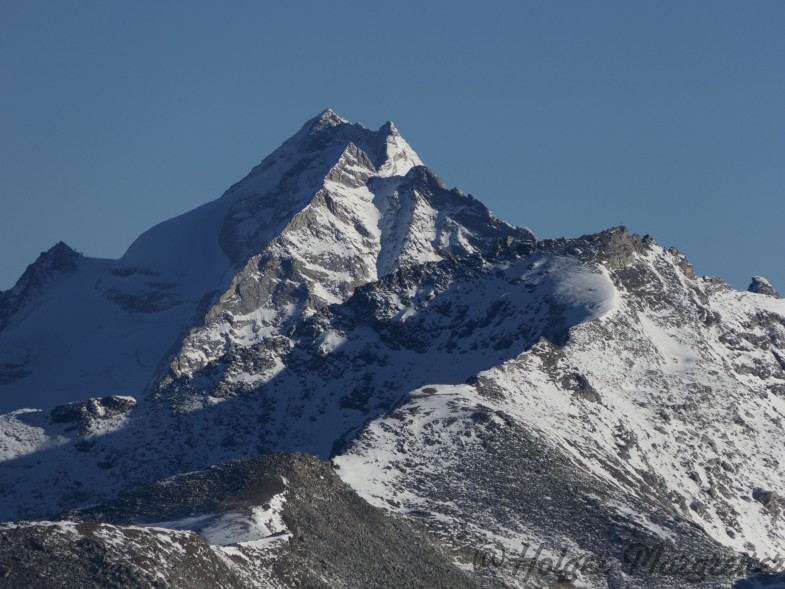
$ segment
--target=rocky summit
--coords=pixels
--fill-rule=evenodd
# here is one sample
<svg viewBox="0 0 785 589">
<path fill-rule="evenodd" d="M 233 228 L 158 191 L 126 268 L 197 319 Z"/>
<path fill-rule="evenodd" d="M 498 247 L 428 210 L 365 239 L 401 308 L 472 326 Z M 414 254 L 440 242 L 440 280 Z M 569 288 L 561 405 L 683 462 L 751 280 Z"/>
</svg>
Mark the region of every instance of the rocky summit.
<svg viewBox="0 0 785 589">
<path fill-rule="evenodd" d="M 0 527 L 0 587 L 457 588 L 466 587 L 773 587 L 785 585 L 785 422 L 785 302 L 766 278 L 754 277 L 748 291 L 736 291 L 717 278 L 697 276 L 683 253 L 617 227 L 593 235 L 541 241 L 529 230 L 500 221 L 478 200 L 442 183 L 389 122 L 375 132 L 327 110 L 307 123 L 220 198 L 146 231 L 119 260 L 88 258 L 60 242 L 31 265 L 13 288 L 0 295 Z"/>
</svg>

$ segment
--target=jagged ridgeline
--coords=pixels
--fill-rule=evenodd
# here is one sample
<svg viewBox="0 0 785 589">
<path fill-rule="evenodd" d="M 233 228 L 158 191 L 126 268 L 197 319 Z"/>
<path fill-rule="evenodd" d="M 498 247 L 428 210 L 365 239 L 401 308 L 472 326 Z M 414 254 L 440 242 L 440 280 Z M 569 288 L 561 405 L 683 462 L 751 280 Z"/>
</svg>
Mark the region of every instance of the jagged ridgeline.
<svg viewBox="0 0 785 589">
<path fill-rule="evenodd" d="M 141 234 L 120 260 L 88 259 L 61 243 L 42 255 L 0 301 L 0 515 L 0 587 L 119 586 L 236 587 L 754 587 L 779 571 L 757 561 L 785 555 L 783 480 L 785 395 L 785 303 L 766 279 L 755 276 L 748 292 L 735 291 L 718 279 L 696 276 L 685 255 L 620 227 L 580 238 L 539 241 L 531 231 L 500 221 L 478 200 L 446 185 L 422 163 L 391 122 L 371 131 L 328 110 L 312 120 L 220 198 Z"/>
</svg>

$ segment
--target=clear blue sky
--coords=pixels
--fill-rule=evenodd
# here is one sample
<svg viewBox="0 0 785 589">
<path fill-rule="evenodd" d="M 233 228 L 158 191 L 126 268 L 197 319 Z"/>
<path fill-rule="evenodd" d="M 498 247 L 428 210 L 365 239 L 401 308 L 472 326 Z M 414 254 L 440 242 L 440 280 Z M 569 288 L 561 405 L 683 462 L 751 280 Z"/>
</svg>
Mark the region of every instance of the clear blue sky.
<svg viewBox="0 0 785 589">
<path fill-rule="evenodd" d="M 9 288 L 34 257 L 60 239 L 89 256 L 119 257 L 138 234 L 156 223 L 215 198 L 315 114 L 329 106 L 345 117 L 375 128 L 391 118 L 425 162 L 447 182 L 479 197 L 503 220 L 530 227 L 539 237 L 574 236 L 621 224 L 686 252 L 700 274 L 716 275 L 743 289 L 752 274 L 763 274 L 785 291 L 785 1 L 678 1 L 394 2 L 120 1 L 0 0 L 0 288 Z"/>
</svg>

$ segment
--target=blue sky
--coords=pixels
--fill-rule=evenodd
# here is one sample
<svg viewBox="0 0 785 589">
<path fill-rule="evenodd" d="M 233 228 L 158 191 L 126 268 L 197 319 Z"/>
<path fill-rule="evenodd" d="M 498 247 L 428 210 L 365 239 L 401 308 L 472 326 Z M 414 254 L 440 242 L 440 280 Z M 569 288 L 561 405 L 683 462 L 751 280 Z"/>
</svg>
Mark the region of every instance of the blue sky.
<svg viewBox="0 0 785 589">
<path fill-rule="evenodd" d="M 81 1 L 77 2 L 1 0 L 0 11 L 0 289 L 10 287 L 34 257 L 60 239 L 91 257 L 119 257 L 138 234 L 154 224 L 215 198 L 315 114 L 329 105 L 344 117 L 375 128 L 390 118 L 426 163 L 447 182 L 481 198 L 501 219 L 529 227 L 540 237 L 574 236 L 621 224 L 686 252 L 699 274 L 716 275 L 743 289 L 753 274 L 763 274 L 785 291 L 785 1 L 534 2 L 329 2 Z"/>
</svg>

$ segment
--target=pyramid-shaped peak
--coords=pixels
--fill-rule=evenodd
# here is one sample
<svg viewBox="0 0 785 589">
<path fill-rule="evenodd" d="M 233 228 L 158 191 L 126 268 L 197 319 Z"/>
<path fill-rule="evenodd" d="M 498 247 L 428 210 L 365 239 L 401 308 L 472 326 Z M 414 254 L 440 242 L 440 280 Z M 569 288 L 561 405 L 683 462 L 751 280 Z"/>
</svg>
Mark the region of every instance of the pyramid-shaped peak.
<svg viewBox="0 0 785 589">
<path fill-rule="evenodd" d="M 399 131 L 393 122 L 388 120 L 379 128 L 379 132 L 385 135 L 400 135 Z"/>
<path fill-rule="evenodd" d="M 48 250 L 41 253 L 35 261 L 29 265 L 12 289 L 8 291 L 0 291 L 0 332 L 12 321 L 14 314 L 29 305 L 39 293 L 43 291 L 47 285 L 76 270 L 82 255 L 61 241 Z"/>
<path fill-rule="evenodd" d="M 39 272 L 57 271 L 60 272 L 68 272 L 74 269 L 78 260 L 82 255 L 62 241 L 60 241 L 46 251 L 41 253 L 37 259 L 27 270 L 34 269 Z"/>
<path fill-rule="evenodd" d="M 300 130 L 264 161 L 255 171 L 262 171 L 271 167 L 273 163 L 280 165 L 286 160 L 298 161 L 307 153 L 309 158 L 316 153 L 326 154 L 340 146 L 347 149 L 350 144 L 364 152 L 382 176 L 398 175 L 403 176 L 414 166 L 422 165 L 420 158 L 402 137 L 393 123 L 387 120 L 377 131 L 367 128 L 361 124 L 348 121 L 328 107 L 317 116 L 307 121 Z"/>
<path fill-rule="evenodd" d="M 55 245 L 50 248 L 47 252 L 44 252 L 40 255 L 74 255 L 79 256 L 79 253 L 64 242 L 59 240 Z"/>
<path fill-rule="evenodd" d="M 318 115 L 306 123 L 305 127 L 313 131 L 318 131 L 329 127 L 333 127 L 349 123 L 349 121 L 341 117 L 334 111 L 330 108 L 327 108 Z"/>
</svg>

